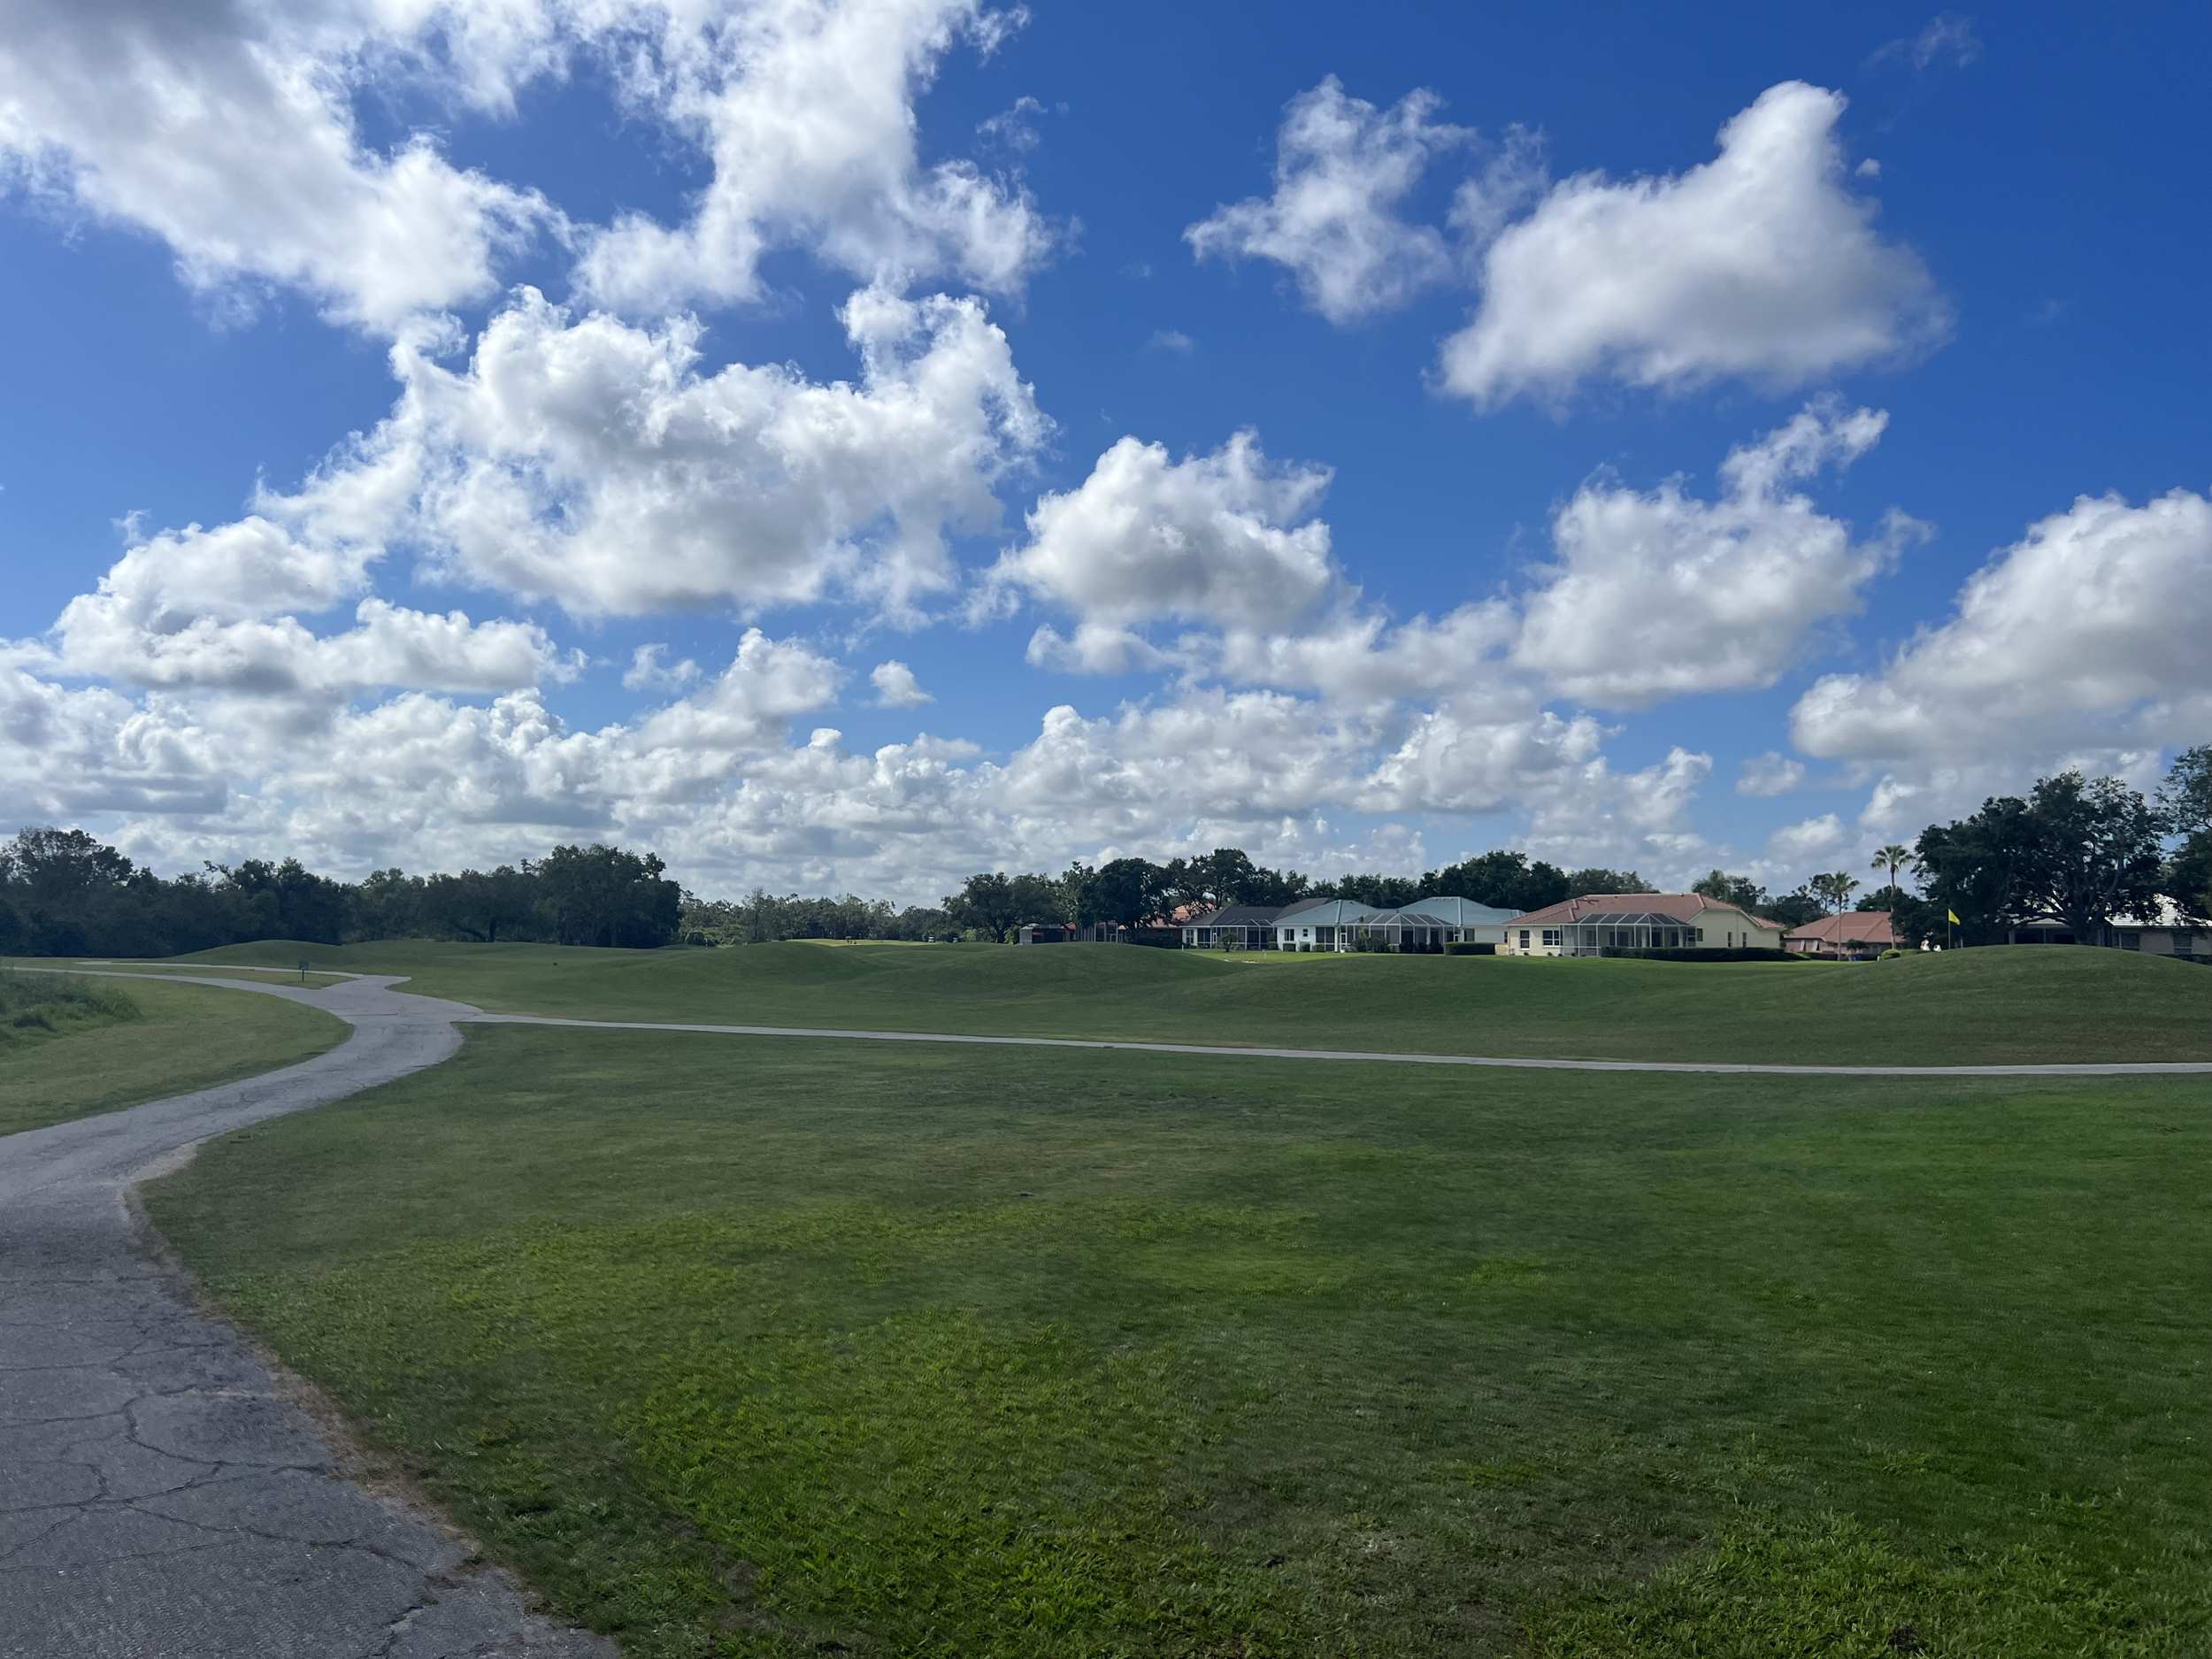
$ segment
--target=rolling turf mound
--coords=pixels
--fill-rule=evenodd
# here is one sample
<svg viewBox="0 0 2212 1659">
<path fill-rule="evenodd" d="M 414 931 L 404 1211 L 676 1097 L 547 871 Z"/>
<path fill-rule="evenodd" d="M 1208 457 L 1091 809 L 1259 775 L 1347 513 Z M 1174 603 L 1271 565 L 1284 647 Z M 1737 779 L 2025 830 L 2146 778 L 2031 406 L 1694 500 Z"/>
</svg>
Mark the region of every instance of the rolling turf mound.
<svg viewBox="0 0 2212 1659">
<path fill-rule="evenodd" d="M 2212 972 L 2190 964 L 2096 949 L 1990 948 L 1853 965 L 1379 956 L 1233 956 L 1140 949 L 775 945 L 649 951 L 391 941 L 342 949 L 274 941 L 177 960 L 409 974 L 412 988 L 503 1011 L 584 1018 L 949 1032 L 1554 1057 L 1864 1064 L 2212 1060 Z"/>
</svg>

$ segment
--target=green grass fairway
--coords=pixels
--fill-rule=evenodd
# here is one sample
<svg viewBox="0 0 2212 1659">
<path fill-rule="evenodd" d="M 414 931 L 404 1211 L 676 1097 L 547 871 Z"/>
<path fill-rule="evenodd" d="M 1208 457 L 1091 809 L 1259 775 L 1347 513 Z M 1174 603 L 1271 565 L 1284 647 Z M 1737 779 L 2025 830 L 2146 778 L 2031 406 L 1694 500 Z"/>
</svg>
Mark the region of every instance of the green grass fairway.
<svg viewBox="0 0 2212 1659">
<path fill-rule="evenodd" d="M 1378 1066 L 486 1028 L 445 1068 L 219 1141 L 149 1194 L 155 1217 L 216 1294 L 337 1398 L 494 1552 L 639 1659 L 838 1653 L 995 1659 L 1530 1655 L 1562 1659 L 2202 1655 L 2212 1645 L 2211 1079 L 2016 1083 L 1446 1073 Z"/>
<path fill-rule="evenodd" d="M 0 967 L 0 1135 L 187 1092 L 281 1067 L 321 1053 L 344 1039 L 348 1027 L 330 1015 L 293 1002 L 207 987 L 116 978 L 85 979 L 12 972 Z M 44 1009 L 47 1025 L 12 1023 L 33 1004 Z"/>
<path fill-rule="evenodd" d="M 197 976 L 250 982 L 300 986 L 313 989 L 344 982 L 343 973 L 311 971 L 303 978 L 293 965 L 279 969 L 221 964 L 209 962 L 82 959 L 67 959 L 67 965 L 91 968 L 102 973 L 119 976 L 172 975 L 188 972 Z"/>
<path fill-rule="evenodd" d="M 339 949 L 284 942 L 231 949 L 180 961 L 297 964 L 412 975 L 411 988 L 503 1010 L 588 1018 L 853 1027 L 1494 1055 L 1730 1062 L 1951 1064 L 2212 1059 L 2212 971 L 2102 949 L 2014 948 L 1921 955 L 1875 964 L 1724 964 L 1411 956 L 1246 956 L 1111 947 L 822 947 L 808 944 L 641 951 L 402 942 Z"/>
</svg>

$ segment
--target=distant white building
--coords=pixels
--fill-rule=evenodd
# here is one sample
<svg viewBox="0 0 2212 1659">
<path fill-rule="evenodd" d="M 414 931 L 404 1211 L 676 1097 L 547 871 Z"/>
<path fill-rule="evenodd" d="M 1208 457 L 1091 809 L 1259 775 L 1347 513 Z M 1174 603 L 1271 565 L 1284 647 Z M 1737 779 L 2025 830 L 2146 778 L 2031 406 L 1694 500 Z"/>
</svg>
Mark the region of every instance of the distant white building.
<svg viewBox="0 0 2212 1659">
<path fill-rule="evenodd" d="M 1455 897 L 1425 897 L 1394 910 L 1377 909 L 1342 900 L 1316 900 L 1286 909 L 1274 919 L 1275 948 L 1288 951 L 1350 952 L 1370 941 L 1391 949 L 1434 950 L 1452 943 L 1488 943 L 1501 947 L 1513 912 Z"/>
<path fill-rule="evenodd" d="M 2145 918 L 2117 918 L 2099 935 L 2082 940 L 2062 918 L 2035 917 L 2010 931 L 2007 942 L 2017 944 L 2091 944 L 2191 961 L 2212 961 L 2212 928 L 2193 924 L 2170 902 L 2162 902 L 2158 914 Z"/>
</svg>

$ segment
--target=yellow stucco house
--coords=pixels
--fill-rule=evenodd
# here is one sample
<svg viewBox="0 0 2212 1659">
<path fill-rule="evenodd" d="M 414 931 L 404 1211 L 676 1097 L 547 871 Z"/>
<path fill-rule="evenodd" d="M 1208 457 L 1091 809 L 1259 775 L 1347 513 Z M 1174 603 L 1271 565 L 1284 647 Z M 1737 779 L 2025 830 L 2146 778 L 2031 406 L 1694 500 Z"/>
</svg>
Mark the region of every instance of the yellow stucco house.
<svg viewBox="0 0 2212 1659">
<path fill-rule="evenodd" d="M 1587 895 L 1517 916 L 1507 924 L 1500 954 L 1528 956 L 1596 956 L 1609 949 L 1783 949 L 1786 929 L 1779 924 L 1753 915 L 1740 908 L 1694 894 L 1642 894 Z"/>
</svg>

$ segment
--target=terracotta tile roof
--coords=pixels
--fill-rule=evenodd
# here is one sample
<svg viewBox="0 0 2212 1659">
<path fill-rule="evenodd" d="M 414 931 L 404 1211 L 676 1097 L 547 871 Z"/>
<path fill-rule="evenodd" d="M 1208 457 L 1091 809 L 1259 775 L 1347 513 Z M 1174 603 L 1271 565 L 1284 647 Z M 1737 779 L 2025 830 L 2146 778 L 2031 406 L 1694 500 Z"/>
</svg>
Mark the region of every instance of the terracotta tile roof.
<svg viewBox="0 0 2212 1659">
<path fill-rule="evenodd" d="M 1887 949 L 1896 943 L 1890 911 L 1851 911 L 1828 917 L 1787 933 L 1786 940 L 1824 942 L 1832 944 L 1878 944 Z"/>
</svg>

